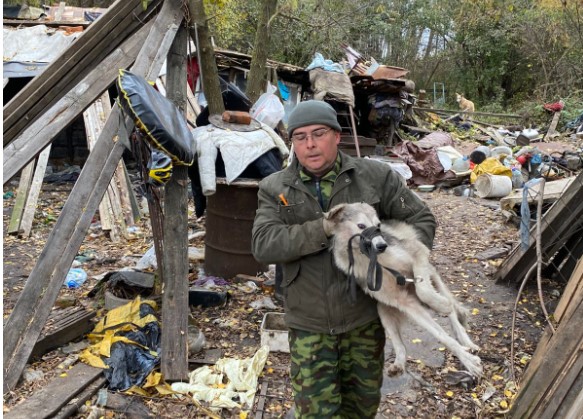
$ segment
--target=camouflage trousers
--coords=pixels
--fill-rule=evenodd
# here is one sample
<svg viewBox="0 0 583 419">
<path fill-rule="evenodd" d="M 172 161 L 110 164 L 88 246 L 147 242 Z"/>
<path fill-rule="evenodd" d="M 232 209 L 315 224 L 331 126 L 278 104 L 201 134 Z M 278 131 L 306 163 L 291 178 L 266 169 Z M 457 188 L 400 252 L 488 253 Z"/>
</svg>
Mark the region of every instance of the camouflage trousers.
<svg viewBox="0 0 583 419">
<path fill-rule="evenodd" d="M 383 376 L 385 333 L 379 319 L 346 333 L 335 335 L 316 333 L 291 329 L 289 335 L 291 358 L 291 376 L 296 418 L 374 418 L 380 402 L 380 392 Z"/>
</svg>

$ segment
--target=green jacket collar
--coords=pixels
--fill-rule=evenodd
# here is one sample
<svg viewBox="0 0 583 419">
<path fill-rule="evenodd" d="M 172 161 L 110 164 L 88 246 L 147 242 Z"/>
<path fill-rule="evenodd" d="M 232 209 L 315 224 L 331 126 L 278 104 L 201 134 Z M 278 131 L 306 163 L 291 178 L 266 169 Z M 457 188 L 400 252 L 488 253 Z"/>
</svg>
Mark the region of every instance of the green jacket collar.
<svg viewBox="0 0 583 419">
<path fill-rule="evenodd" d="M 300 173 L 301 167 L 297 158 L 294 158 L 293 162 L 284 170 L 284 174 L 283 183 L 291 186 L 301 184 L 303 183 L 300 177 Z M 340 170 L 338 174 L 339 175 L 347 171 L 353 170 L 356 166 L 355 162 L 355 158 L 350 156 L 346 154 L 339 150 L 339 155 L 341 159 L 341 165 Z"/>
</svg>

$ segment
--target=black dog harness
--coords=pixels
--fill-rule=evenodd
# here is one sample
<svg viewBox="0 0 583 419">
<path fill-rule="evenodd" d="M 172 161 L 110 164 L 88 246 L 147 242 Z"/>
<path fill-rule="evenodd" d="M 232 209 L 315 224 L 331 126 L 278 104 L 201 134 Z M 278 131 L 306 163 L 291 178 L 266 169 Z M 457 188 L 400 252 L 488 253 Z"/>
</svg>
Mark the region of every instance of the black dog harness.
<svg viewBox="0 0 583 419">
<path fill-rule="evenodd" d="M 357 285 L 354 273 L 354 258 L 352 246 L 352 242 L 356 237 L 360 237 L 359 247 L 361 252 L 366 255 L 370 262 L 368 267 L 367 278 L 367 286 L 370 291 L 377 291 L 381 288 L 382 282 L 382 267 L 390 272 L 396 279 L 397 283 L 402 286 L 406 284 L 407 280 L 401 273 L 393 269 L 380 265 L 377 260 L 378 251 L 373 248 L 372 241 L 376 236 L 381 236 L 380 228 L 375 226 L 371 226 L 362 231 L 362 233 L 353 235 L 348 241 L 349 279 L 350 301 L 356 301 L 356 293 Z"/>
</svg>

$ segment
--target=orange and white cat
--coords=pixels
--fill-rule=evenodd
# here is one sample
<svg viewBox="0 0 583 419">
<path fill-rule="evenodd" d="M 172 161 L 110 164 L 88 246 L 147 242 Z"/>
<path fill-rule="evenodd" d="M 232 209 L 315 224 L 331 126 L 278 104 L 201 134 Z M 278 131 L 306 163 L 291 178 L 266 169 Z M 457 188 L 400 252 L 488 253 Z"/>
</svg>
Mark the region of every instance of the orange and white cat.
<svg viewBox="0 0 583 419">
<path fill-rule="evenodd" d="M 456 93 L 456 100 L 458 103 L 461 111 L 466 112 L 472 113 L 475 112 L 475 106 L 473 102 L 465 98 L 462 94 Z M 468 119 L 471 119 L 471 115 L 468 115 Z"/>
</svg>

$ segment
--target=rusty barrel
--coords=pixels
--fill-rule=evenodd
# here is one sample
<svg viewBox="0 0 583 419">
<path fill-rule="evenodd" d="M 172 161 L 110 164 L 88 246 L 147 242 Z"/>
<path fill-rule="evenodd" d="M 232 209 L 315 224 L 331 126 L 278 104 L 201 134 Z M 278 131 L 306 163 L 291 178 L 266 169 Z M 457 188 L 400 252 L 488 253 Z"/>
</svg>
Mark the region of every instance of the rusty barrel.
<svg viewBox="0 0 583 419">
<path fill-rule="evenodd" d="M 217 276 L 227 279 L 232 278 L 239 274 L 255 275 L 267 270 L 267 266 L 261 264 L 254 259 L 251 250 L 252 227 L 257 205 L 258 180 L 252 179 L 239 179 L 227 185 L 224 178 L 218 178 L 216 193 L 208 197 L 206 213 L 205 258 L 205 271 L 207 275 Z"/>
</svg>

